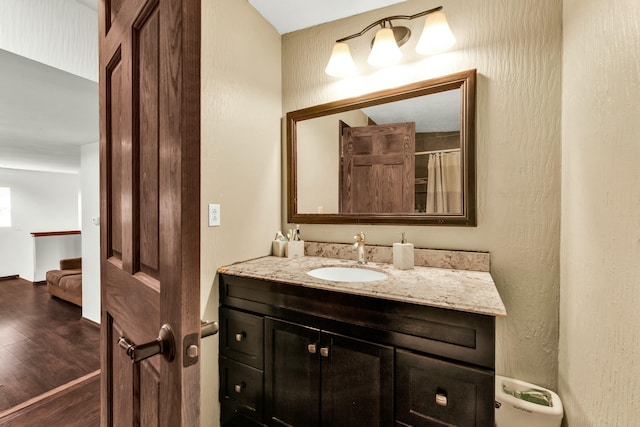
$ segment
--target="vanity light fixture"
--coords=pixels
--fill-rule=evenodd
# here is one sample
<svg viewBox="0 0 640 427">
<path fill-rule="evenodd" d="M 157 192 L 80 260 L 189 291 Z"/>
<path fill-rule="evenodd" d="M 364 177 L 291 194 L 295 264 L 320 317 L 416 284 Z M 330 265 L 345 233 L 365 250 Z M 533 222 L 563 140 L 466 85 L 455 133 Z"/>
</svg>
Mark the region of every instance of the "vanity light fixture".
<svg viewBox="0 0 640 427">
<path fill-rule="evenodd" d="M 403 26 L 396 26 L 392 25 L 392 20 L 412 20 L 423 16 L 427 16 L 422 34 L 416 46 L 416 51 L 421 54 L 428 55 L 443 52 L 452 46 L 455 42 L 455 38 L 449 27 L 445 16 L 442 11 L 443 7 L 439 6 L 413 15 L 399 15 L 383 18 L 369 25 L 359 32 L 340 39 L 335 42 L 330 60 L 325 70 L 326 74 L 336 77 L 347 77 L 356 74 L 356 66 L 351 56 L 347 41 L 362 36 L 377 25 L 381 26 L 371 43 L 371 52 L 367 61 L 371 65 L 377 67 L 386 67 L 396 63 L 401 59 L 402 54 L 399 48 L 407 42 L 411 35 L 410 28 Z"/>
</svg>

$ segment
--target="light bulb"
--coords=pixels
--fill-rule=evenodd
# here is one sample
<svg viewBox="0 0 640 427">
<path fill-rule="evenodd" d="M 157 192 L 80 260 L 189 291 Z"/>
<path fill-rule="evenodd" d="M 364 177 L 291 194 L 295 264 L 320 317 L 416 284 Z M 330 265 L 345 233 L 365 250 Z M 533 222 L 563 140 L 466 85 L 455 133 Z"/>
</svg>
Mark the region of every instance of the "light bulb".
<svg viewBox="0 0 640 427">
<path fill-rule="evenodd" d="M 348 44 L 344 42 L 339 42 L 334 45 L 330 59 L 325 69 L 325 73 L 331 76 L 341 78 L 350 76 L 355 74 L 357 70 L 354 62 L 351 56 Z"/>
<path fill-rule="evenodd" d="M 416 51 L 421 54 L 426 55 L 439 53 L 448 49 L 453 46 L 456 40 L 447 22 L 445 15 L 441 10 L 427 15 L 423 31 L 419 40 L 416 46 Z"/>
<path fill-rule="evenodd" d="M 402 58 L 402 54 L 396 42 L 392 28 L 381 28 L 376 34 L 371 52 L 367 61 L 371 65 L 377 67 L 383 67 L 395 64 Z"/>
</svg>

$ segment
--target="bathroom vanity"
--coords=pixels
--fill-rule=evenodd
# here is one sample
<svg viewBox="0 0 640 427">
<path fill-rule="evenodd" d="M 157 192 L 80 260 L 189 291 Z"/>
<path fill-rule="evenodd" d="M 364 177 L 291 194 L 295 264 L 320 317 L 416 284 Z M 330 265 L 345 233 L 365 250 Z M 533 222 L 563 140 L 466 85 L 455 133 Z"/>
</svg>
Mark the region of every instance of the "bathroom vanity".
<svg viewBox="0 0 640 427">
<path fill-rule="evenodd" d="M 339 282 L 312 277 L 306 272 L 324 266 L 355 267 L 354 261 L 317 257 L 287 258 L 265 257 L 220 268 L 220 382 L 221 422 L 223 426 L 256 425 L 285 426 L 494 426 L 495 317 L 507 315 L 489 272 L 422 267 L 400 272 L 387 264 L 371 263 L 366 267 L 386 274 L 386 279 L 369 282 Z"/>
</svg>

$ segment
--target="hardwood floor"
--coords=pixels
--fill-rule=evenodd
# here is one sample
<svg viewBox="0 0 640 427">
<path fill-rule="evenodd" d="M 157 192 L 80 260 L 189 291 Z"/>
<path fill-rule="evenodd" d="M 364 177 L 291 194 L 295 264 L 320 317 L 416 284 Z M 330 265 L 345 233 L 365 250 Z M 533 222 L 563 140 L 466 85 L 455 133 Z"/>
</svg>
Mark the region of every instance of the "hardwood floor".
<svg viewBox="0 0 640 427">
<path fill-rule="evenodd" d="M 98 427 L 100 423 L 100 371 L 96 371 L 60 388 L 62 390 L 54 390 L 0 414 L 0 427 L 39 427 L 43 426 L 54 427 Z"/>
<path fill-rule="evenodd" d="M 19 404 L 88 374 L 93 373 L 100 368 L 100 332 L 98 327 L 87 321 L 81 320 L 81 308 L 62 300 L 50 297 L 45 286 L 35 285 L 22 279 L 0 280 L 0 413 Z M 94 398 L 94 394 L 88 393 L 86 398 Z M 99 409 L 99 395 L 95 403 Z M 92 402 L 84 400 L 85 406 Z"/>
</svg>

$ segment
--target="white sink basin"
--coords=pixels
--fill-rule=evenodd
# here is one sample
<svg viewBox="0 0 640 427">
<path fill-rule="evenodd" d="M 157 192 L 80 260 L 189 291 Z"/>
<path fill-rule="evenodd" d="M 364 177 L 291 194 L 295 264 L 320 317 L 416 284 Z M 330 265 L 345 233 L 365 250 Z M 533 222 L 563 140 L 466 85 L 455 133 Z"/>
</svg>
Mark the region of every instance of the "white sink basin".
<svg viewBox="0 0 640 427">
<path fill-rule="evenodd" d="M 387 275 L 384 273 L 364 268 L 334 267 L 324 267 L 308 271 L 307 274 L 313 277 L 329 281 L 342 282 L 369 282 L 382 280 L 387 278 Z"/>
</svg>

